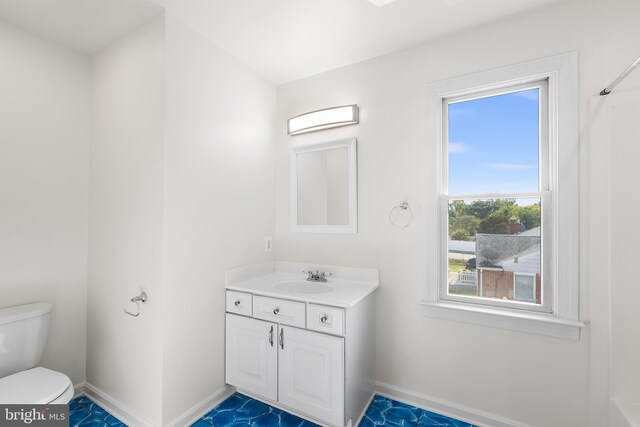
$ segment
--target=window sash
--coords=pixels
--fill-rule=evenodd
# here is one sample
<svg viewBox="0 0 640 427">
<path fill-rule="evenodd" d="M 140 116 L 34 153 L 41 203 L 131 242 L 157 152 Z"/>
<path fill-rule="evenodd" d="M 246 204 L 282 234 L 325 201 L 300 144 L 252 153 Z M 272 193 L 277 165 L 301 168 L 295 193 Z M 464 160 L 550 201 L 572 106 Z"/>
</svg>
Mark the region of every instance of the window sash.
<svg viewBox="0 0 640 427">
<path fill-rule="evenodd" d="M 552 220 L 553 216 L 550 171 L 550 130 L 549 85 L 548 78 L 520 84 L 498 86 L 486 91 L 481 89 L 475 91 L 442 99 L 442 131 L 441 184 L 439 208 L 440 214 L 440 247 L 439 256 L 440 274 L 439 299 L 441 300 L 545 313 L 553 313 L 554 301 L 552 278 L 553 261 L 552 254 Z M 519 198 L 539 198 L 541 202 L 541 304 L 523 301 L 494 299 L 485 297 L 449 294 L 448 277 L 448 238 L 449 234 L 448 223 L 448 204 L 450 200 L 507 199 L 517 199 Z M 448 106 L 451 104 L 533 89 L 539 89 L 539 167 L 538 171 L 539 191 L 527 192 L 493 193 L 454 195 L 448 194 L 448 160 L 449 156 L 448 143 Z"/>
<path fill-rule="evenodd" d="M 541 202 L 541 270 L 541 304 L 511 300 L 503 300 L 485 297 L 448 294 L 448 237 L 449 233 L 448 224 L 448 204 L 450 200 L 475 200 L 477 196 L 467 196 L 463 199 L 457 196 L 442 196 L 440 205 L 441 219 L 440 230 L 441 237 L 439 262 L 442 267 L 440 271 L 440 289 L 439 296 L 441 300 L 506 308 L 546 313 L 553 313 L 553 307 L 552 264 L 553 260 L 551 252 L 552 232 L 552 209 L 551 202 L 552 198 L 550 192 L 534 192 L 530 193 L 510 193 L 506 196 L 493 194 L 488 198 L 494 200 L 520 198 L 539 198 Z"/>
<path fill-rule="evenodd" d="M 549 117 L 550 112 L 549 105 L 549 84 L 548 77 L 542 80 L 538 80 L 522 84 L 512 85 L 507 85 L 489 90 L 474 92 L 442 99 L 442 167 L 441 194 L 448 195 L 448 159 L 449 153 L 448 116 L 448 105 L 479 99 L 534 89 L 539 89 L 539 134 L 538 177 L 539 181 L 538 188 L 539 191 L 550 191 L 550 173 L 549 126 L 550 122 Z"/>
</svg>

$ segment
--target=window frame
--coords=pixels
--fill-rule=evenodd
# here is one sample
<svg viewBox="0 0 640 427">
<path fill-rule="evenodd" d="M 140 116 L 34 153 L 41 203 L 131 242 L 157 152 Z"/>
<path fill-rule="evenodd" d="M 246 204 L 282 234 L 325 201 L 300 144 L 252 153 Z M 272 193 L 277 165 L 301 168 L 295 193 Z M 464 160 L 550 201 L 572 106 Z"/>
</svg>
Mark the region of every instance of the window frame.
<svg viewBox="0 0 640 427">
<path fill-rule="evenodd" d="M 553 131 L 549 128 L 549 78 L 545 78 L 516 84 L 509 83 L 486 90 L 481 90 L 454 97 L 446 97 L 442 99 L 442 129 L 441 188 L 440 192 L 441 204 L 440 220 L 441 258 L 440 299 L 445 300 L 513 309 L 549 313 L 553 312 L 553 277 L 551 269 L 552 253 L 552 224 L 550 220 L 552 216 L 550 162 L 550 143 Z M 449 293 L 449 288 L 446 277 L 449 270 L 443 267 L 448 265 L 448 218 L 446 214 L 449 202 L 453 200 L 469 201 L 474 200 L 523 199 L 526 198 L 535 198 L 541 201 L 541 275 L 543 287 L 541 304 L 515 300 L 506 301 L 489 297 L 453 295 Z M 539 89 L 538 191 L 465 194 L 450 194 L 448 190 L 448 162 L 449 158 L 448 145 L 448 107 L 453 104 L 514 93 L 532 89 Z"/>
<path fill-rule="evenodd" d="M 434 165 L 427 182 L 427 232 L 426 293 L 422 303 L 428 316 L 498 327 L 571 339 L 579 339 L 580 328 L 585 325 L 579 320 L 578 252 L 578 121 L 577 52 L 564 54 L 427 84 L 427 118 L 430 128 L 427 152 L 429 165 Z M 443 269 L 442 255 L 448 256 L 446 248 L 446 227 L 442 228 L 443 220 L 443 159 L 446 154 L 442 143 L 444 134 L 444 100 L 482 94 L 543 80 L 548 81 L 549 175 L 548 206 L 552 206 L 545 225 L 550 234 L 542 236 L 550 248 L 545 255 L 551 253 L 550 259 L 542 261 L 550 273 L 552 303 L 549 312 L 516 309 L 492 304 L 472 303 L 462 300 L 442 299 Z M 501 197 L 510 195 L 502 192 Z"/>
</svg>

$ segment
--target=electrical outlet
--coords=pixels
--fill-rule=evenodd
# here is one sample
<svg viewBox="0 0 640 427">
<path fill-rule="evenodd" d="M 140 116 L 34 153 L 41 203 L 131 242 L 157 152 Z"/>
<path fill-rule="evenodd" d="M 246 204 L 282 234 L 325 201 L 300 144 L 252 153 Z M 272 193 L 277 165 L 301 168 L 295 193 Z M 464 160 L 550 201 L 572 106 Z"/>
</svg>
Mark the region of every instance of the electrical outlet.
<svg viewBox="0 0 640 427">
<path fill-rule="evenodd" d="M 273 246 L 272 237 L 268 236 L 267 235 L 264 239 L 264 248 L 265 252 L 271 252 L 273 248 Z"/>
</svg>

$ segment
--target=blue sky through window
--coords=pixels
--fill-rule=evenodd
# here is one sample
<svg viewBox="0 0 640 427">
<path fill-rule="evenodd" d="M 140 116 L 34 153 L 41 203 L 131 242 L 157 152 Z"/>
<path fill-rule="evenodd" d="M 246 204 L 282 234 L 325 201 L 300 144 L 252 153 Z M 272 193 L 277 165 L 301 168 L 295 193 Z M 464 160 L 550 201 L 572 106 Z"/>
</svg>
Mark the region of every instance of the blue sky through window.
<svg viewBox="0 0 640 427">
<path fill-rule="evenodd" d="M 539 88 L 455 103 L 448 104 L 448 127 L 449 149 L 448 157 L 449 187 L 449 194 L 470 194 L 500 192 L 515 192 L 538 191 L 539 183 Z"/>
</svg>

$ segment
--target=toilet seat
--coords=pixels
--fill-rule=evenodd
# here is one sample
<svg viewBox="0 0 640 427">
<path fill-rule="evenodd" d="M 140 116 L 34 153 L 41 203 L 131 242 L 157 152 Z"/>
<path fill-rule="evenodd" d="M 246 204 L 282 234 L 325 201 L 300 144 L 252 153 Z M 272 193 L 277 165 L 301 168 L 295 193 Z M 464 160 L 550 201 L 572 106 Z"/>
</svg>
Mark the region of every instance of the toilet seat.
<svg viewBox="0 0 640 427">
<path fill-rule="evenodd" d="M 57 398 L 49 403 L 50 404 L 68 404 L 74 396 L 75 392 L 74 388 L 72 384 L 70 384 L 68 388 Z"/>
<path fill-rule="evenodd" d="M 73 387 L 69 378 L 65 374 L 40 367 L 19 372 L 15 374 L 0 378 L 0 404 L 67 404 L 73 395 Z"/>
</svg>

